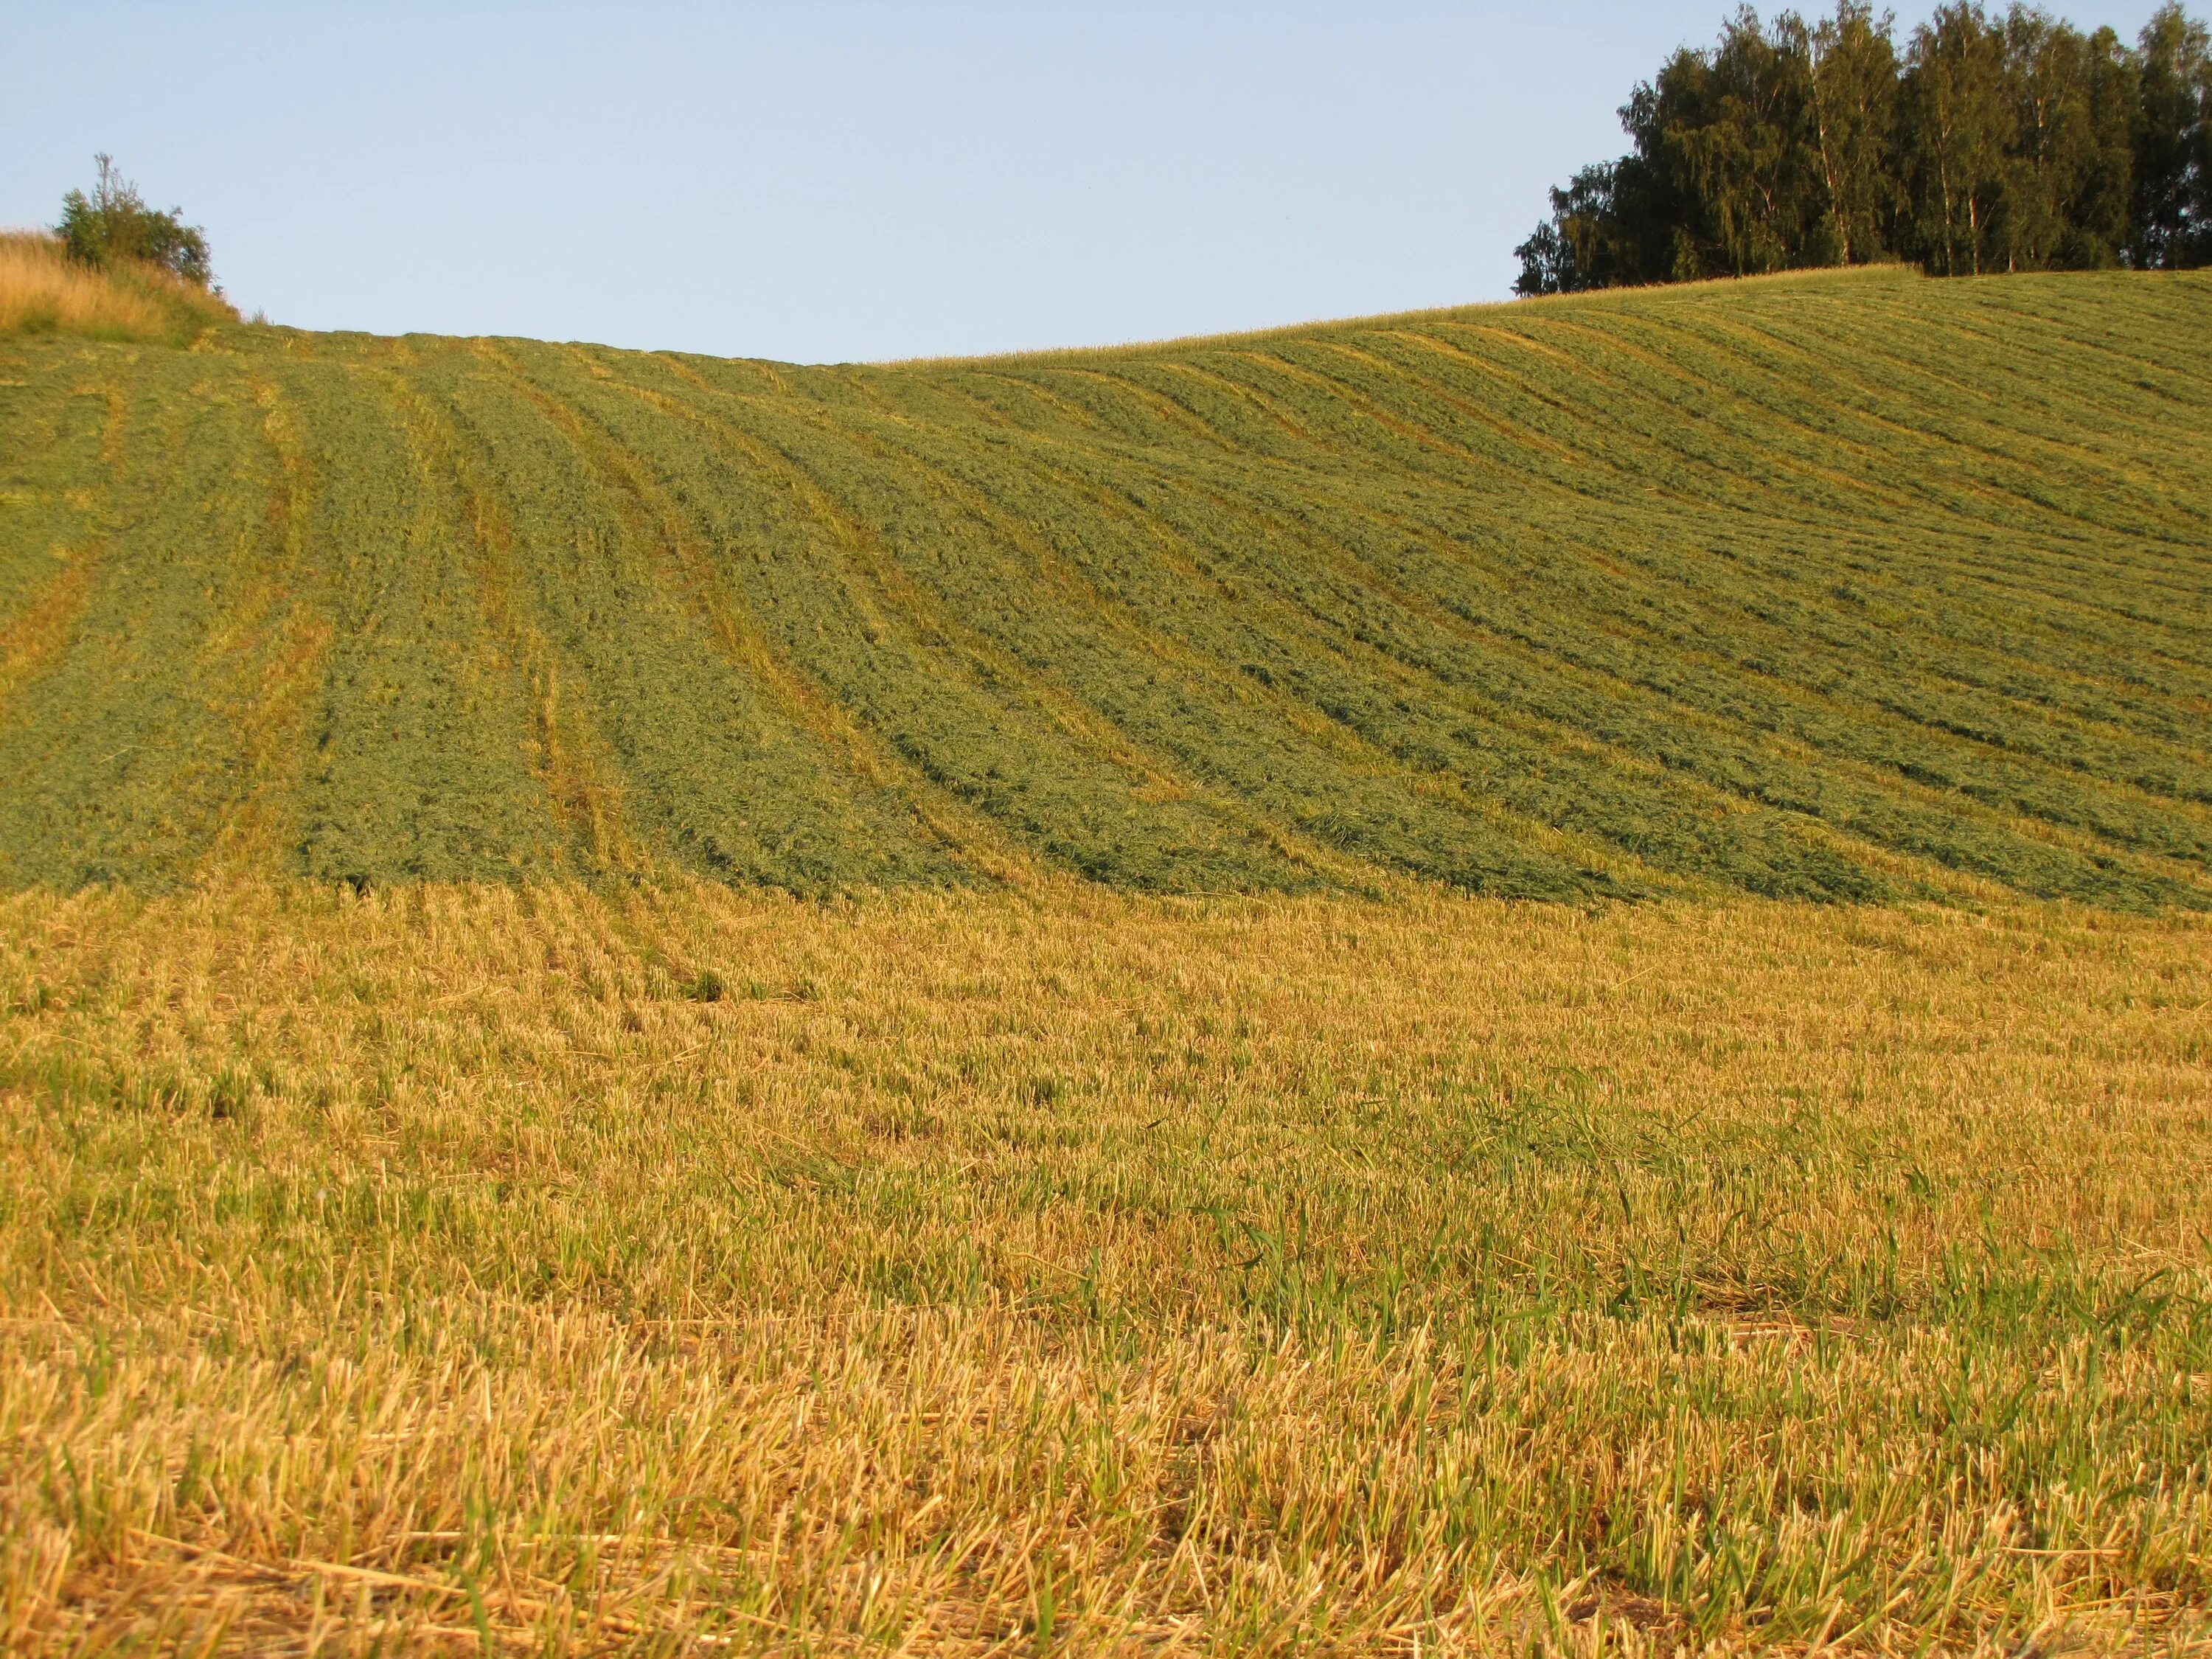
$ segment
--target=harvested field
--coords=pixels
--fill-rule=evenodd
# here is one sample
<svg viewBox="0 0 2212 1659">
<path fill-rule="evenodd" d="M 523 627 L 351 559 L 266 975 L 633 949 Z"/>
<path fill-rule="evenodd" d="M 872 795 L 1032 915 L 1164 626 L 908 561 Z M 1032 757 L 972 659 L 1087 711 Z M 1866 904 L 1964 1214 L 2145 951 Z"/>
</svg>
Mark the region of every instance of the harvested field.
<svg viewBox="0 0 2212 1659">
<path fill-rule="evenodd" d="M 0 1617 L 15 1650 L 878 1652 L 1667 1651 L 2182 1651 L 2203 1644 L 2212 1523 L 2212 937 L 2203 921 L 2038 905 L 1936 908 L 1134 898 L 1084 887 L 812 903 L 696 884 L 607 893 L 571 884 L 347 890 L 250 883 L 174 896 L 21 894 L 0 904 Z"/>
</svg>

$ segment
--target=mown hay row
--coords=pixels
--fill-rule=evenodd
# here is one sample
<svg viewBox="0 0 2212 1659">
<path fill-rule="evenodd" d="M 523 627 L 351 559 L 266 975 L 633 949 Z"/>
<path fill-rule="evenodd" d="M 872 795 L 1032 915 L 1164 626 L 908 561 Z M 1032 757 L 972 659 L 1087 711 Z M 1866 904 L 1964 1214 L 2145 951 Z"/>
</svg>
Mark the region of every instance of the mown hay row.
<svg viewBox="0 0 2212 1659">
<path fill-rule="evenodd" d="M 354 882 L 692 874 L 810 892 L 1031 882 L 1054 870 L 1136 890 L 1398 890 L 1407 883 L 1554 900 L 1719 891 L 1851 902 L 2012 892 L 2136 910 L 2212 902 L 2212 421 L 2203 277 L 2109 274 L 1948 283 L 1881 271 L 1572 299 L 1096 353 L 804 369 L 538 343 L 219 331 L 190 353 L 56 340 L 2 346 L 0 879 L 170 884 L 236 866 Z M 272 673 L 293 689 L 264 709 L 252 688 Z"/>
</svg>

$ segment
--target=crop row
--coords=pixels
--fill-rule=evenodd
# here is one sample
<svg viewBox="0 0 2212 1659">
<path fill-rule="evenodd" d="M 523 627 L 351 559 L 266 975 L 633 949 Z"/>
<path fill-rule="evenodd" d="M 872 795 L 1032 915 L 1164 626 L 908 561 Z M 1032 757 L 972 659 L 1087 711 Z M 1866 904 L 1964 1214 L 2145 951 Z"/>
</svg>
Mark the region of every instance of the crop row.
<svg viewBox="0 0 2212 1659">
<path fill-rule="evenodd" d="M 1407 879 L 1555 899 L 1717 888 L 1798 898 L 1876 899 L 1998 888 L 2133 908 L 2212 900 L 2212 362 L 2201 278 L 2107 276 L 1940 284 L 1882 274 L 1785 279 L 1388 319 L 1166 346 L 977 362 L 813 368 L 539 343 L 238 331 L 196 353 L 53 343 L 9 348 L 0 402 L 0 874 L 14 883 L 172 882 L 240 864 L 364 884 L 680 869 L 805 891 L 1017 880 L 1049 868 L 1141 890 L 1388 889 Z"/>
</svg>

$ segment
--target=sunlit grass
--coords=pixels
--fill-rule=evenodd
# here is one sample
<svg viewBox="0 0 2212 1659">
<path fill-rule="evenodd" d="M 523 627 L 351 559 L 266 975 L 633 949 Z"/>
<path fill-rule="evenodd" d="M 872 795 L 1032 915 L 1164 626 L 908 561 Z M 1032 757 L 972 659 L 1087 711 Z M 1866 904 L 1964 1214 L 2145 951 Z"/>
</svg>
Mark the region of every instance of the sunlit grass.
<svg viewBox="0 0 2212 1659">
<path fill-rule="evenodd" d="M 2212 907 L 2211 342 L 2206 273 L 2091 273 L 1941 283 L 1887 268 L 1479 307 L 1102 352 L 923 364 L 805 368 L 543 343 L 221 328 L 183 350 L 17 334 L 0 349 L 0 885 L 173 887 L 241 872 L 349 883 L 694 877 L 817 896 L 904 887 L 994 890 L 1056 872 L 1133 891 L 1382 895 L 1412 885 L 1571 902 L 1733 896 L 1857 903 L 2025 896 L 2136 911 Z"/>
<path fill-rule="evenodd" d="M 105 272 L 70 261 L 56 239 L 38 232 L 0 232 L 0 337 L 63 333 L 106 340 L 188 343 L 211 323 L 238 321 L 237 315 L 220 297 L 146 266 Z"/>
<path fill-rule="evenodd" d="M 2212 1529 L 2212 934 L 2205 923 L 2040 908 L 1891 911 L 1740 903 L 1577 908 L 1468 901 L 1155 901 L 1081 891 L 811 905 L 714 889 L 423 888 L 370 896 L 247 884 L 174 897 L 21 895 L 0 906 L 0 1614 L 12 1647 L 75 1653 L 223 1642 L 257 1651 L 602 1650 L 1391 1652 L 1797 1649 L 2177 1650 L 2201 1639 Z"/>
</svg>

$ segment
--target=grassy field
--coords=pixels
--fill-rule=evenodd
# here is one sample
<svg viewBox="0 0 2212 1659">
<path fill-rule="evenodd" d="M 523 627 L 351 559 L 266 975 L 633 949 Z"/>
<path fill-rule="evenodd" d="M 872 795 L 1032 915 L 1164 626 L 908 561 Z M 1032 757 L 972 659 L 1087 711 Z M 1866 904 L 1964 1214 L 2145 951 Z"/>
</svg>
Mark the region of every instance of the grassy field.
<svg viewBox="0 0 2212 1659">
<path fill-rule="evenodd" d="M 806 902 L 700 884 L 614 894 L 571 884 L 372 892 L 250 884 L 175 896 L 26 894 L 0 902 L 0 1633 L 10 1650 L 1087 1652 L 2198 1651 L 2212 1642 L 2212 924 L 2061 907 L 1849 908 L 1755 902 L 1578 908 L 1471 899 L 1155 899 L 1096 890 Z"/>
<path fill-rule="evenodd" d="M 2212 274 L 1931 281 L 1882 270 L 1601 295 L 1034 358 L 811 368 L 539 343 L 306 334 L 196 314 L 130 331 L 106 312 L 16 307 L 0 246 L 0 1650 L 52 1653 L 1575 1654 L 2212 1652 Z"/>
<path fill-rule="evenodd" d="M 1430 883 L 1501 897 L 1759 896 L 1867 902 L 2019 893 L 2140 911 L 2212 902 L 2211 277 L 2119 274 L 1942 283 L 1880 270 L 1476 308 L 1152 347 L 975 362 L 811 368 L 534 343 L 214 329 L 187 351 L 54 337 L 0 343 L 0 884 L 176 886 L 236 874 L 349 882 L 693 875 L 805 892 L 1010 887 L 1064 872 L 1126 890 L 1386 894 Z"/>
</svg>

